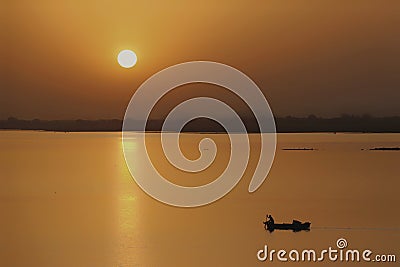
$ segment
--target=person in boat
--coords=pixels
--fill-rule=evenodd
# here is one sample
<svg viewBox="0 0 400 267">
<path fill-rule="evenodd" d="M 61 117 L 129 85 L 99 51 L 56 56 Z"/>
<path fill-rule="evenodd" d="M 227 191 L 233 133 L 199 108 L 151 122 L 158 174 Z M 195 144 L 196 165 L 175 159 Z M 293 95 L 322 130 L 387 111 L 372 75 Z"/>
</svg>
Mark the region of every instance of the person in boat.
<svg viewBox="0 0 400 267">
<path fill-rule="evenodd" d="M 270 224 L 274 225 L 274 220 L 272 216 L 271 215 L 267 215 L 268 221 Z"/>
</svg>

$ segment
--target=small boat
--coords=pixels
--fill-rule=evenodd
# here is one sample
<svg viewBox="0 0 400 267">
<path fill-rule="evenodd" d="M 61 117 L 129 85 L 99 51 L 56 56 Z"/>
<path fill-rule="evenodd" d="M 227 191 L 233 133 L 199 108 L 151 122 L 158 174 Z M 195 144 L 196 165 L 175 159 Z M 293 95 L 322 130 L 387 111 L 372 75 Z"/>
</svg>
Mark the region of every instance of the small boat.
<svg viewBox="0 0 400 267">
<path fill-rule="evenodd" d="M 274 222 L 274 221 L 271 215 L 267 216 L 268 219 L 264 222 L 263 222 L 265 229 L 269 231 L 269 232 L 273 232 L 275 230 L 292 230 L 293 232 L 306 231 L 310 231 L 310 227 L 311 223 L 309 222 L 305 222 L 303 223 L 297 220 L 293 220 L 292 223 L 286 223 L 278 224 Z"/>
</svg>

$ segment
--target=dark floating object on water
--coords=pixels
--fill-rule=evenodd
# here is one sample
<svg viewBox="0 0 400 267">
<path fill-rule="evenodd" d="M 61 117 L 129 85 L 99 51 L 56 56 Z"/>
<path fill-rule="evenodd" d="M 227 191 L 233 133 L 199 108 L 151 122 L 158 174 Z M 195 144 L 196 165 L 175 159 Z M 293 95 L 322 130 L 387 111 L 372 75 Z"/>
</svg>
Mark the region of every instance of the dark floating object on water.
<svg viewBox="0 0 400 267">
<path fill-rule="evenodd" d="M 310 148 L 282 148 L 282 150 L 294 150 L 307 151 L 312 150 L 316 150 L 318 149 Z"/>
<path fill-rule="evenodd" d="M 306 231 L 310 231 L 310 227 L 311 223 L 309 222 L 305 222 L 303 223 L 294 219 L 292 223 L 286 223 L 278 224 L 274 222 L 274 220 L 271 215 L 267 215 L 266 220 L 266 221 L 262 223 L 264 224 L 264 228 L 270 232 L 272 232 L 275 230 L 291 230 L 294 232 Z"/>
<path fill-rule="evenodd" d="M 374 150 L 389 151 L 400 151 L 400 147 L 377 147 L 375 148 L 371 148 L 368 150 Z"/>
</svg>

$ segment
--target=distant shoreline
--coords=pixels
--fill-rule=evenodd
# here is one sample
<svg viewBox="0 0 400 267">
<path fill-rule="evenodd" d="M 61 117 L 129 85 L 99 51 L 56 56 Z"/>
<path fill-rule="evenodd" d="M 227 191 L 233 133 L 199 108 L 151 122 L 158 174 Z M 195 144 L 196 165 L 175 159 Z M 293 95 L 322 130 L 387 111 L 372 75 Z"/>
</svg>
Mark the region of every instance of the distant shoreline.
<svg viewBox="0 0 400 267">
<path fill-rule="evenodd" d="M 387 117 L 354 116 L 346 115 L 334 118 L 321 118 L 311 115 L 305 118 L 289 117 L 275 118 L 276 132 L 281 133 L 400 133 L 400 116 Z M 66 132 L 121 132 L 123 121 L 118 119 L 104 120 L 41 120 L 37 119 L 33 120 L 23 120 L 11 117 L 6 120 L 0 120 L 0 130 L 32 130 L 43 131 Z M 204 118 L 191 121 L 181 131 L 191 133 L 224 133 L 225 131 L 222 126 L 213 121 Z M 257 122 L 254 118 L 244 118 L 243 121 L 248 133 L 259 133 L 260 131 Z M 161 132 L 164 120 L 148 120 L 146 130 L 150 132 Z M 140 131 L 140 122 L 131 121 L 132 131 Z"/>
<path fill-rule="evenodd" d="M 93 131 L 62 131 L 56 130 L 24 129 L 0 129 L 0 132 L 35 132 L 52 133 L 50 132 L 57 133 L 121 133 L 122 135 L 122 130 L 110 131 L 105 130 L 99 131 L 101 130 Z M 400 134 L 400 132 L 275 132 L 278 134 L 333 134 L 331 135 L 340 134 L 396 134 Z M 183 134 L 226 134 L 226 132 L 209 132 L 185 131 L 179 133 Z M 179 132 L 146 131 L 145 134 L 170 133 L 177 133 Z M 316 149 L 300 149 L 294 148 L 296 149 L 287 148 L 289 149 L 281 149 L 284 150 L 318 150 Z M 247 134 L 258 134 L 261 132 L 247 132 Z M 232 134 L 243 134 L 240 132 L 233 132 Z M 141 131 L 131 131 L 138 134 Z M 261 134 L 267 134 L 266 132 Z"/>
</svg>

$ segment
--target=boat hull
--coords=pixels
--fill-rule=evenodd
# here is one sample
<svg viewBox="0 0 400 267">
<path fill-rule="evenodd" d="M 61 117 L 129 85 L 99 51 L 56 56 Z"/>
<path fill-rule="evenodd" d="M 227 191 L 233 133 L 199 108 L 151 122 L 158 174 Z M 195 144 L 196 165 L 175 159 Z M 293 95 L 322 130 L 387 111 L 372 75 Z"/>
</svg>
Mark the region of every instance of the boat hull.
<svg viewBox="0 0 400 267">
<path fill-rule="evenodd" d="M 265 229 L 271 232 L 272 232 L 275 230 L 291 230 L 294 232 L 305 231 L 309 231 L 311 223 L 309 222 L 307 222 L 303 223 L 299 221 L 293 220 L 293 222 L 291 223 L 286 223 L 278 224 L 267 221 L 268 222 L 264 222 Z"/>
</svg>

